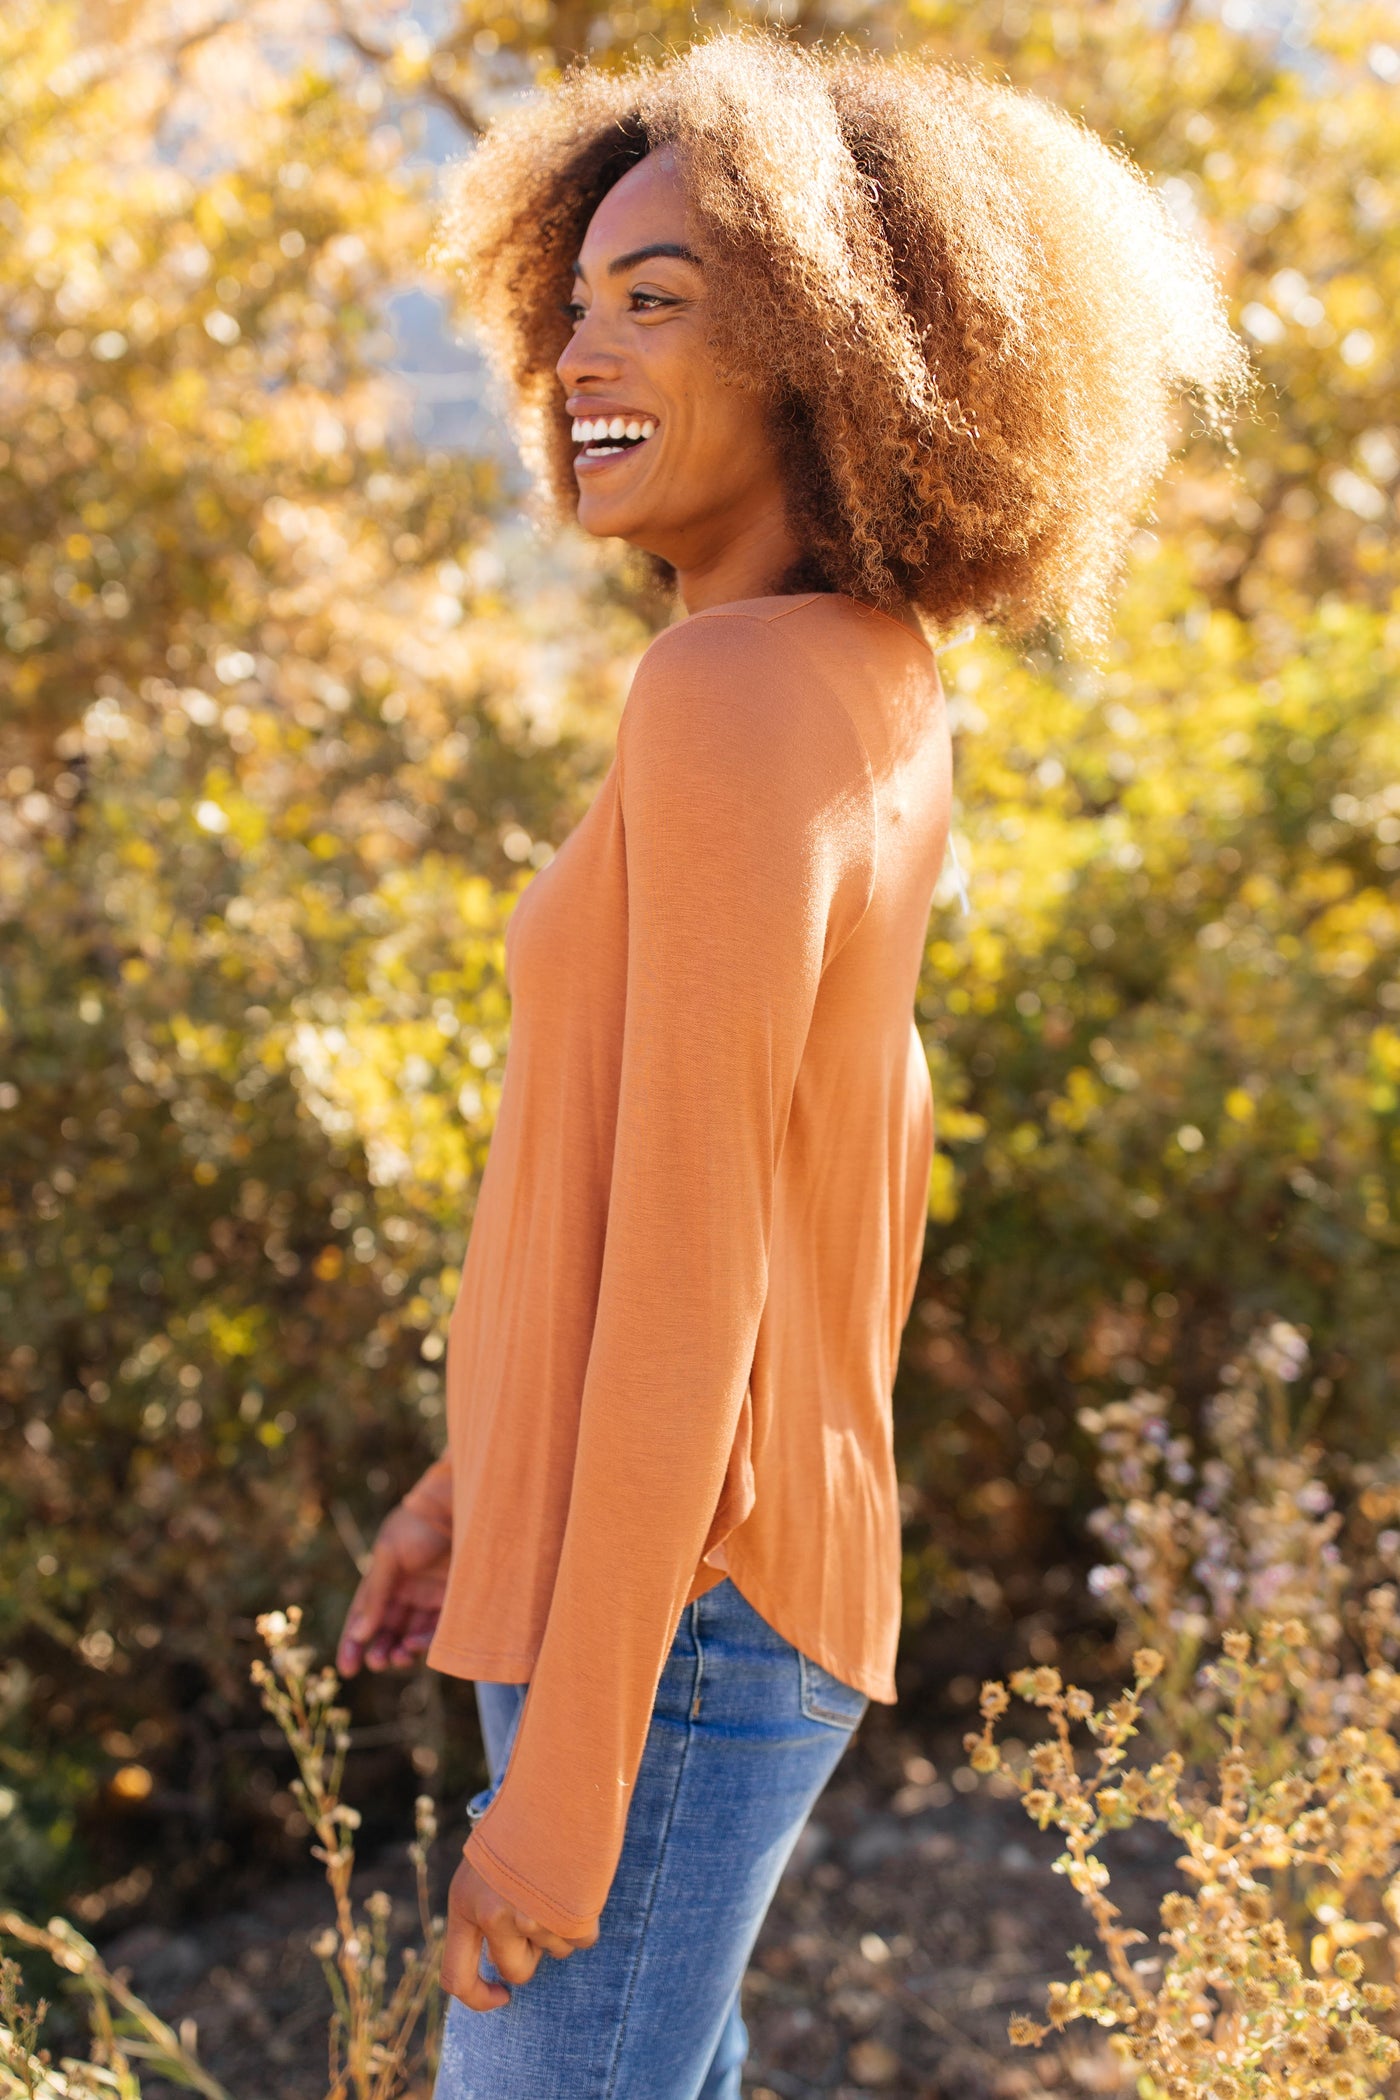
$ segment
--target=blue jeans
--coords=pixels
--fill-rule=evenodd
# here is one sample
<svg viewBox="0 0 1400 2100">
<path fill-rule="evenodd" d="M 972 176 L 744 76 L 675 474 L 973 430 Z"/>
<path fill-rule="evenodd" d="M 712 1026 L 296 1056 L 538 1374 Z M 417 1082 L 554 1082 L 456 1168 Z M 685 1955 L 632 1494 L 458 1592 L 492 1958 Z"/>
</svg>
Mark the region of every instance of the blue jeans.
<svg viewBox="0 0 1400 2100">
<path fill-rule="evenodd" d="M 726 1580 L 687 1607 L 662 1674 L 617 1871 L 594 1946 L 560 1961 L 545 1956 L 534 1978 L 502 2009 L 481 2015 L 450 1999 L 434 2100 L 739 2100 L 747 2037 L 739 2009 L 739 1988 L 754 1941 L 794 1842 L 866 1708 L 865 1696 L 822 1670 L 780 1637 Z M 505 1768 L 526 1688 L 482 1683 L 477 1690 L 492 1785 L 470 1805 L 474 1816 L 484 1812 Z"/>
</svg>

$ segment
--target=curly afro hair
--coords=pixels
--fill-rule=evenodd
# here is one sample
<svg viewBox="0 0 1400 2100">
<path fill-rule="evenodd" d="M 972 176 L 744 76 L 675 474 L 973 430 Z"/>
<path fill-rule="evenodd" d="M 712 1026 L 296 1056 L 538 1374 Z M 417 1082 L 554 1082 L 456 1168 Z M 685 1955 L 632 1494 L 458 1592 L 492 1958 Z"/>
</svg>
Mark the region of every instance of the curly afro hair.
<svg viewBox="0 0 1400 2100">
<path fill-rule="evenodd" d="M 568 424 L 554 367 L 566 341 L 572 262 L 597 202 L 630 166 L 661 145 L 674 151 L 706 263 L 713 352 L 728 377 L 761 390 L 780 435 L 801 561 L 784 588 L 829 588 L 878 605 L 912 601 L 943 631 L 971 616 L 1022 631 L 1053 622 L 1089 638 L 1098 633 L 1130 530 L 1171 449 L 1183 392 L 1217 423 L 1243 390 L 1245 366 L 1207 256 L 1144 179 L 1096 136 L 1036 98 L 930 61 L 814 54 L 769 31 L 721 34 L 667 60 L 615 73 L 584 68 L 498 121 L 454 174 L 434 253 L 456 275 L 512 400 L 524 456 L 560 515 L 576 502 Z"/>
</svg>

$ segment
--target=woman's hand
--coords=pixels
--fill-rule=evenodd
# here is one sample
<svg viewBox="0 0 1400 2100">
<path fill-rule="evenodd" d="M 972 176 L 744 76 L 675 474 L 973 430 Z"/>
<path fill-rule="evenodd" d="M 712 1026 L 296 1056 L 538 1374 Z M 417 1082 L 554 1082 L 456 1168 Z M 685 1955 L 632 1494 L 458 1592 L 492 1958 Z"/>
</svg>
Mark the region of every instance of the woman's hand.
<svg viewBox="0 0 1400 2100">
<path fill-rule="evenodd" d="M 372 1670 L 409 1665 L 427 1650 L 438 1621 L 445 1592 L 451 1545 L 450 1532 L 400 1504 L 386 1516 L 375 1541 L 370 1564 L 352 1600 L 337 1652 L 337 1667 L 343 1676 L 354 1676 L 362 1662 Z"/>
<path fill-rule="evenodd" d="M 441 1966 L 442 1987 L 478 2013 L 503 2007 L 511 1996 L 506 1984 L 519 1985 L 530 1981 L 544 1952 L 560 1960 L 597 1940 L 596 1926 L 575 1941 L 560 1937 L 517 1909 L 493 1889 L 468 1860 L 463 1857 L 449 1889 L 447 1931 Z M 488 1981 L 479 1974 L 483 1944 L 505 1984 Z"/>
</svg>

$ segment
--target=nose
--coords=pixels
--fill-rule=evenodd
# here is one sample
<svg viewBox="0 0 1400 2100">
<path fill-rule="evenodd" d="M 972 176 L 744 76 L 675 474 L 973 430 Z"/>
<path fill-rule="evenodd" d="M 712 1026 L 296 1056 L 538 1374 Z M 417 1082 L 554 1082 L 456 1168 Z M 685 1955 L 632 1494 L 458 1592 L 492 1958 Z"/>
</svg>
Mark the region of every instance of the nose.
<svg viewBox="0 0 1400 2100">
<path fill-rule="evenodd" d="M 607 324 L 594 307 L 578 322 L 556 364 L 556 373 L 567 393 L 590 383 L 614 383 L 619 377 L 622 361 L 616 346 L 609 342 Z"/>
</svg>

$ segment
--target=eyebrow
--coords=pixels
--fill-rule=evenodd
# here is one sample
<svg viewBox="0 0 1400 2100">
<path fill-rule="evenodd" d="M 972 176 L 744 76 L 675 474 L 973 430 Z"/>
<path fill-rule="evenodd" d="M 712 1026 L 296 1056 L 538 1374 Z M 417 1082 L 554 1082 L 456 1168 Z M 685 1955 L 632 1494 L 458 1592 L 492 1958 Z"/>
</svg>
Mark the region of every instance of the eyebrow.
<svg viewBox="0 0 1400 2100">
<path fill-rule="evenodd" d="M 646 260 L 654 258 L 665 258 L 681 260 L 703 268 L 700 257 L 680 243 L 658 242 L 645 245 L 614 259 L 607 267 L 607 275 L 612 276 L 621 275 Z M 584 275 L 580 258 L 573 263 L 573 273 L 577 278 Z"/>
</svg>

